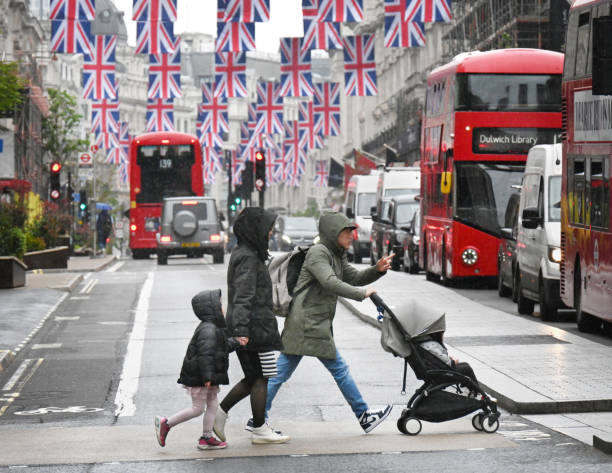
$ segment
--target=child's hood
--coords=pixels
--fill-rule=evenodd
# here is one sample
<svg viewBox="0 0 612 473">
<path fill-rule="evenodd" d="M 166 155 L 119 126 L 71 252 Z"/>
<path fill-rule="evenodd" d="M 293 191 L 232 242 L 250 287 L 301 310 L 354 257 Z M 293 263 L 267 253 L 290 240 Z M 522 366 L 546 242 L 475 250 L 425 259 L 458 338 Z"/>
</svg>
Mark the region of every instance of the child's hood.
<svg viewBox="0 0 612 473">
<path fill-rule="evenodd" d="M 225 328 L 226 325 L 222 310 L 221 299 L 221 289 L 216 289 L 212 290 L 201 291 L 192 298 L 192 307 L 197 317 L 202 321 L 213 322 L 218 328 Z"/>
</svg>

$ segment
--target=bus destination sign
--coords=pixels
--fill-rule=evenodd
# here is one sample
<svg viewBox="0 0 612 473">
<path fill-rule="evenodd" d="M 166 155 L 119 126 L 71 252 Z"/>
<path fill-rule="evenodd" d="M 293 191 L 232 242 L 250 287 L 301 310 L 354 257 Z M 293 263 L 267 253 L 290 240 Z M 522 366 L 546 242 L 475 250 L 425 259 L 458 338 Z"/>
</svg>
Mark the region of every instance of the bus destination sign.
<svg viewBox="0 0 612 473">
<path fill-rule="evenodd" d="M 527 154 L 528 150 L 532 147 L 539 144 L 552 144 L 556 134 L 558 143 L 560 140 L 560 130 L 555 129 L 531 128 L 475 128 L 473 134 L 473 152 L 481 154 Z"/>
</svg>

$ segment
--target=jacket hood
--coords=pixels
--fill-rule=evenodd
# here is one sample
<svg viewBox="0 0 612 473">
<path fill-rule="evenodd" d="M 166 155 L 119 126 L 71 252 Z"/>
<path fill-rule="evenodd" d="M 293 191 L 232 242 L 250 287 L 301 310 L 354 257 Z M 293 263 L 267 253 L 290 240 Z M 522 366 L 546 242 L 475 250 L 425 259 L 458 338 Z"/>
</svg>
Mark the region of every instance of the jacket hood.
<svg viewBox="0 0 612 473">
<path fill-rule="evenodd" d="M 222 328 L 226 327 L 225 319 L 223 315 L 221 301 L 221 289 L 216 289 L 214 290 L 208 290 L 200 292 L 193 297 L 191 301 L 194 312 L 199 319 L 204 322 L 213 322 L 217 327 Z"/>
<path fill-rule="evenodd" d="M 330 212 L 328 211 L 323 213 L 319 220 L 319 236 L 323 244 L 332 251 L 341 252 L 345 249 L 338 245 L 337 239 L 340 232 L 346 228 L 357 228 L 355 222 L 347 217 L 343 214 L 338 212 Z"/>
<path fill-rule="evenodd" d="M 245 244 L 255 251 L 261 260 L 264 261 L 268 258 L 269 233 L 276 219 L 276 215 L 270 212 L 257 207 L 246 207 L 238 216 L 233 227 L 233 231 L 237 238 L 239 244 Z"/>
</svg>

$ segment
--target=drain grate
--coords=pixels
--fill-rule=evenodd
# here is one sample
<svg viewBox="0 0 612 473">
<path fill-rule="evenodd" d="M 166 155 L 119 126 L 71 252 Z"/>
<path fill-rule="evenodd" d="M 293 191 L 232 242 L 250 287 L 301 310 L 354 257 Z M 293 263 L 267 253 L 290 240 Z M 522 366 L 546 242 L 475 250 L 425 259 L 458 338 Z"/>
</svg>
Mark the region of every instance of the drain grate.
<svg viewBox="0 0 612 473">
<path fill-rule="evenodd" d="M 450 345 L 455 346 L 489 346 L 512 345 L 536 345 L 559 344 L 568 344 L 569 342 L 556 338 L 551 335 L 513 335 L 509 336 L 469 336 L 445 337 L 444 341 Z"/>
</svg>

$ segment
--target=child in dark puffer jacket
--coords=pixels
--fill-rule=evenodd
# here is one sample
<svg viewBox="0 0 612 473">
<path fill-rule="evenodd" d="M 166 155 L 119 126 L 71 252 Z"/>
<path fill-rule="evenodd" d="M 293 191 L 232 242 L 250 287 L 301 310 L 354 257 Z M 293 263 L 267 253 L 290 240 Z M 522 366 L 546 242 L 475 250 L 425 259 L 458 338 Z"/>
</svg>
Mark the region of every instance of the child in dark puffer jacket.
<svg viewBox="0 0 612 473">
<path fill-rule="evenodd" d="M 155 430 L 157 439 L 160 446 L 165 446 L 166 436 L 171 428 L 183 422 L 199 416 L 206 410 L 203 420 L 203 433 L 198 442 L 198 450 L 226 448 L 227 443 L 218 440 L 211 434 L 218 405 L 217 395 L 221 384 L 229 384 L 228 373 L 229 361 L 228 354 L 240 344 L 233 338 L 228 339 L 225 330 L 226 326 L 221 304 L 221 290 L 203 291 L 195 295 L 191 301 L 194 312 L 201 321 L 195 330 L 185 355 L 178 381 L 189 393 L 192 399 L 192 406 L 179 412 L 168 418 L 156 416 L 155 421 Z"/>
</svg>

